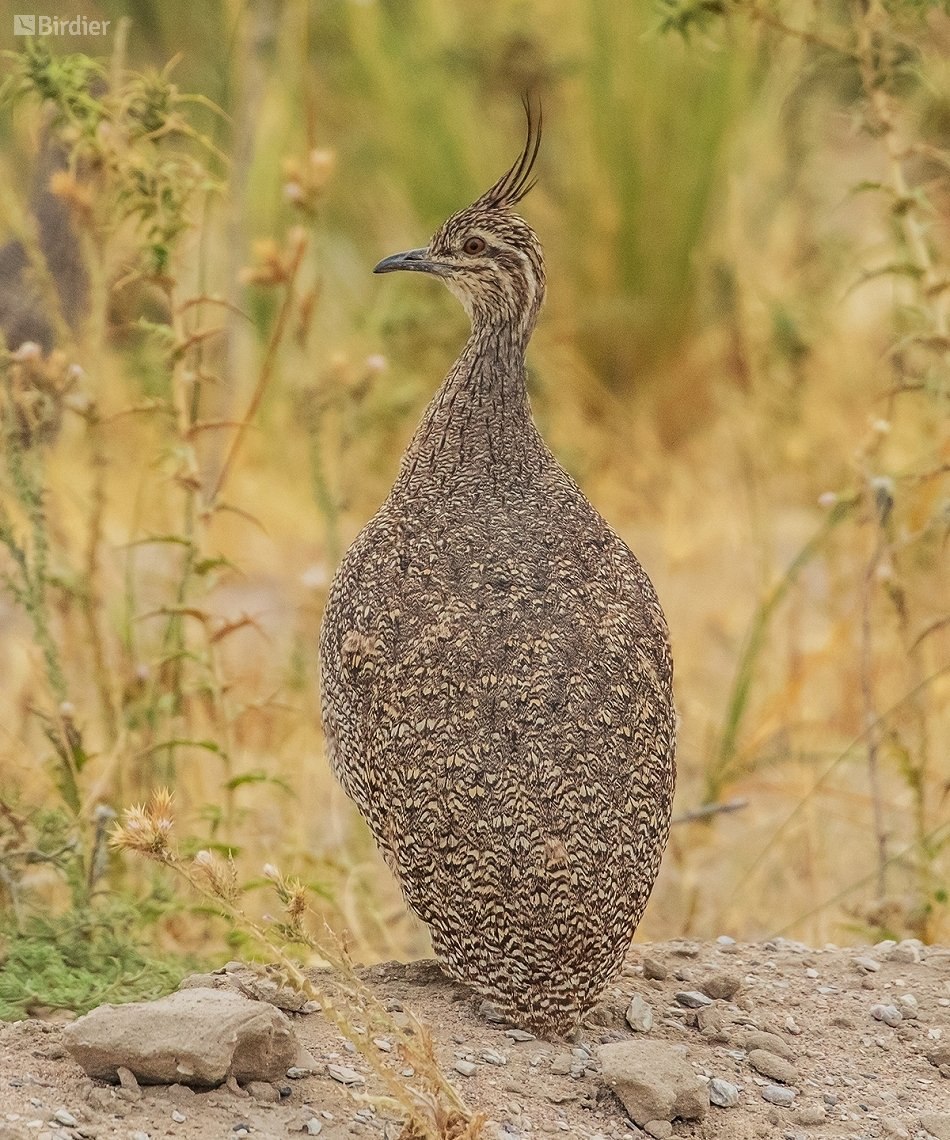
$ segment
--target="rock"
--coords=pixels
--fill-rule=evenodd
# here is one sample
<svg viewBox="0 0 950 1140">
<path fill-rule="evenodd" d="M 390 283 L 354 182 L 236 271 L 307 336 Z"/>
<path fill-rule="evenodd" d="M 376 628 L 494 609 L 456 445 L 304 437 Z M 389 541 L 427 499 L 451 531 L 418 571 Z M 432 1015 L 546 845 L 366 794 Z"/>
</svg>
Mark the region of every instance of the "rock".
<svg viewBox="0 0 950 1140">
<path fill-rule="evenodd" d="M 332 1064 L 327 1064 L 326 1068 L 328 1073 L 331 1078 L 340 1083 L 346 1085 L 358 1085 L 365 1084 L 365 1077 L 355 1069 L 347 1066 Z"/>
<path fill-rule="evenodd" d="M 221 1084 L 230 1074 L 240 1081 L 279 1079 L 297 1057 L 297 1042 L 288 1019 L 274 1007 L 225 991 L 195 988 L 177 992 L 155 1001 L 101 1006 L 63 1028 L 65 1047 L 90 1077 L 115 1081 L 120 1067 L 126 1067 L 142 1082 L 162 1084 L 183 1083 L 205 1087 Z"/>
<path fill-rule="evenodd" d="M 703 1037 L 716 1041 L 724 1041 L 728 1039 L 721 1007 L 713 1005 L 695 1011 L 696 1025 Z"/>
<path fill-rule="evenodd" d="M 521 1029 L 513 1028 L 505 1031 L 505 1035 L 514 1042 L 522 1043 L 530 1041 L 536 1040 L 535 1035 Z"/>
<path fill-rule="evenodd" d="M 881 1123 L 884 1134 L 890 1137 L 894 1137 L 898 1140 L 910 1140 L 910 1132 L 901 1121 L 895 1118 L 886 1116 L 881 1118 Z"/>
<path fill-rule="evenodd" d="M 748 1053 L 748 1060 L 751 1066 L 762 1075 L 787 1084 L 794 1084 L 798 1078 L 796 1067 L 786 1059 L 764 1049 L 754 1049 Z"/>
<path fill-rule="evenodd" d="M 919 1010 L 919 1005 L 916 997 L 910 993 L 905 993 L 899 997 L 898 1004 L 903 1020 L 914 1020 L 918 1018 Z"/>
<path fill-rule="evenodd" d="M 700 989 L 711 998 L 720 1000 L 731 1001 L 739 990 L 741 986 L 741 978 L 737 975 L 726 972 L 717 972 L 706 978 L 701 984 Z"/>
<path fill-rule="evenodd" d="M 315 1117 L 311 1117 L 304 1123 L 302 1131 L 310 1135 L 317 1135 L 322 1132 L 323 1126 L 320 1120 Z"/>
<path fill-rule="evenodd" d="M 571 1053 L 559 1053 L 552 1059 L 550 1070 L 553 1075 L 569 1075 L 575 1063 L 575 1059 Z"/>
<path fill-rule="evenodd" d="M 860 956 L 852 959 L 854 966 L 864 973 L 874 973 L 879 971 L 881 967 L 879 962 L 869 956 Z"/>
<path fill-rule="evenodd" d="M 921 1113 L 918 1117 L 919 1122 L 924 1129 L 939 1140 L 950 1140 L 950 1114 L 942 1113 Z"/>
<path fill-rule="evenodd" d="M 59 1107 L 53 1115 L 53 1121 L 64 1126 L 73 1128 L 77 1126 L 78 1122 L 77 1118 L 64 1107 Z"/>
<path fill-rule="evenodd" d="M 644 1126 L 644 1130 L 656 1140 L 666 1140 L 673 1135 L 672 1125 L 669 1121 L 663 1120 L 648 1121 Z"/>
<path fill-rule="evenodd" d="M 652 1008 L 641 996 L 637 995 L 632 998 L 625 1015 L 626 1022 L 634 1032 L 643 1033 L 648 1033 L 653 1025 L 653 1013 Z"/>
<path fill-rule="evenodd" d="M 754 1031 L 744 1036 L 743 1045 L 747 1051 L 759 1050 L 765 1050 L 791 1062 L 796 1060 L 796 1054 L 793 1048 L 783 1038 L 776 1034 L 763 1031 Z"/>
<path fill-rule="evenodd" d="M 762 1090 L 762 1098 L 768 1103 L 783 1107 L 788 1107 L 792 1105 L 796 1094 L 794 1090 L 780 1085 L 767 1085 Z"/>
<path fill-rule="evenodd" d="M 816 1102 L 811 1102 L 800 1107 L 794 1117 L 795 1122 L 802 1125 L 815 1125 L 825 1123 L 827 1116 L 825 1106 Z"/>
<path fill-rule="evenodd" d="M 246 1084 L 245 1088 L 251 1097 L 257 1100 L 267 1103 L 278 1103 L 280 1100 L 280 1095 L 276 1086 L 270 1082 L 260 1081 L 252 1081 Z"/>
<path fill-rule="evenodd" d="M 900 942 L 887 951 L 886 959 L 891 962 L 910 964 L 919 964 L 922 958 L 921 951 L 922 943 L 915 939 L 908 939 Z"/>
<path fill-rule="evenodd" d="M 881 1021 L 891 1027 L 895 1027 L 900 1024 L 903 1019 L 901 1012 L 896 1006 L 889 1004 L 874 1004 L 870 1010 L 871 1016 L 877 1020 Z"/>
<path fill-rule="evenodd" d="M 635 1123 L 642 1125 L 655 1120 L 672 1120 L 677 1117 L 688 1120 L 700 1120 L 705 1116 L 709 1102 L 708 1091 L 680 1052 L 667 1044 L 645 1039 L 636 1039 L 599 1046 L 597 1052 L 603 1079 L 614 1091 Z"/>
<path fill-rule="evenodd" d="M 698 1009 L 712 1004 L 712 999 L 705 994 L 698 991 L 683 991 L 675 993 L 675 999 L 677 1003 L 686 1008 L 693 1009 Z"/>
<path fill-rule="evenodd" d="M 739 1089 L 735 1084 L 720 1078 L 711 1078 L 708 1088 L 710 1103 L 718 1107 L 726 1108 L 735 1106 L 739 1100 Z"/>
<path fill-rule="evenodd" d="M 936 1045 L 934 1048 L 927 1051 L 926 1056 L 928 1061 L 937 1068 L 942 1070 L 943 1067 L 950 1066 L 950 1042 Z"/>
<path fill-rule="evenodd" d="M 480 1059 L 485 1063 L 497 1066 L 502 1066 L 507 1065 L 508 1059 L 506 1055 L 498 1051 L 489 1049 L 481 1052 Z"/>
<path fill-rule="evenodd" d="M 668 976 L 668 969 L 664 963 L 657 959 L 646 956 L 643 959 L 643 977 L 649 980 L 665 980 Z"/>
<path fill-rule="evenodd" d="M 464 1076 L 472 1076 L 477 1070 L 477 1065 L 472 1061 L 464 1059 L 455 1060 L 453 1067 L 455 1071 Z"/>
</svg>

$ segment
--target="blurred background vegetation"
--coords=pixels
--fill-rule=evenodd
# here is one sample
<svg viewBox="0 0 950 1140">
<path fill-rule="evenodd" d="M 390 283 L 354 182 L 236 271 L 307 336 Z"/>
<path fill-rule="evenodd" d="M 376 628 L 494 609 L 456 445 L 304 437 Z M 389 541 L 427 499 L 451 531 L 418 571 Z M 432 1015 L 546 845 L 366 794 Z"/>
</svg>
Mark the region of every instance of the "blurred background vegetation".
<svg viewBox="0 0 950 1140">
<path fill-rule="evenodd" d="M 79 0 L 76 11 L 110 22 L 108 35 L 15 39 L 5 5 L 0 127 L 0 312 L 10 349 L 0 357 L 3 462 L 0 466 L 0 952 L 6 964 L 0 1013 L 49 1005 L 75 1008 L 164 985 L 180 955 L 233 954 L 242 937 L 178 894 L 162 874 L 108 850 L 113 814 L 168 785 L 185 848 L 231 851 L 253 911 L 264 862 L 303 877 L 360 958 L 419 955 L 427 943 L 324 761 L 317 704 L 316 641 L 327 586 L 341 552 L 387 493 L 403 445 L 467 333 L 463 313 L 432 281 L 374 279 L 369 270 L 385 254 L 422 243 L 446 215 L 474 198 L 515 156 L 522 140 L 521 93 L 537 93 L 546 119 L 537 188 L 522 207 L 546 246 L 550 297 L 530 353 L 532 400 L 544 436 L 652 574 L 672 626 L 680 719 L 678 821 L 640 938 L 785 935 L 811 942 L 950 936 L 950 593 L 946 561 L 950 512 L 950 13 L 924 0 L 812 4 L 795 0 L 522 0 L 488 5 L 472 0 L 210 0 L 199 5 Z"/>
</svg>

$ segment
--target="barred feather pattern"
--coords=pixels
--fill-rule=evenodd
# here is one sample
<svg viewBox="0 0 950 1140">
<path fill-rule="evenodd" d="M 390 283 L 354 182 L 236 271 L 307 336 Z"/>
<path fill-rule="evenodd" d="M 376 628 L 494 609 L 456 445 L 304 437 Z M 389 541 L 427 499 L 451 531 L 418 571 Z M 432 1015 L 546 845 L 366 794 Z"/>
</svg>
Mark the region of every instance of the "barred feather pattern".
<svg viewBox="0 0 950 1140">
<path fill-rule="evenodd" d="M 390 495 L 348 550 L 331 585 L 321 636 L 322 719 L 331 767 L 367 821 L 411 908 L 428 924 L 436 954 L 449 974 L 503 1007 L 519 1024 L 549 1035 L 569 1034 L 619 969 L 654 884 L 668 835 L 675 777 L 672 667 L 665 618 L 646 572 L 547 449 L 533 422 L 526 389 L 525 350 L 545 292 L 541 246 L 528 224 L 507 206 L 480 201 L 446 221 L 426 249 L 429 259 L 472 317 L 472 334 L 413 435 Z M 466 256 L 462 246 L 475 235 L 485 243 L 482 253 Z"/>
</svg>

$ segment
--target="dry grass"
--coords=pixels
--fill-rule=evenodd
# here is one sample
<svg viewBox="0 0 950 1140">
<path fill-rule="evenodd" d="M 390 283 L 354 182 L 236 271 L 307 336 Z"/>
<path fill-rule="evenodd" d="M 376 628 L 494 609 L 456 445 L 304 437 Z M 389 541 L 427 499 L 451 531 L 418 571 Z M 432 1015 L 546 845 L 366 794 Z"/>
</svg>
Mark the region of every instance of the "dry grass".
<svg viewBox="0 0 950 1140">
<path fill-rule="evenodd" d="M 316 696 L 316 641 L 322 602 L 337 557 L 385 494 L 415 420 L 465 335 L 461 314 L 426 282 L 374 282 L 367 270 L 384 253 L 421 242 L 446 211 L 470 198 L 517 144 L 517 91 L 530 78 L 544 95 L 548 130 L 541 184 L 524 207 L 547 247 L 552 295 L 532 350 L 534 406 L 548 440 L 651 572 L 670 618 L 681 726 L 679 809 L 741 797 L 744 810 L 676 827 L 643 937 L 785 934 L 819 942 L 894 933 L 947 939 L 950 644 L 946 591 L 948 421 L 946 171 L 950 93 L 944 17 L 857 11 L 819 32 L 849 45 L 854 61 L 733 11 L 724 48 L 715 23 L 690 43 L 642 36 L 652 16 L 620 17 L 626 3 L 583 6 L 562 27 L 541 2 L 477 17 L 478 37 L 461 34 L 462 7 L 417 2 L 412 31 L 374 5 L 347 5 L 345 19 L 292 4 L 280 29 L 239 26 L 231 63 L 246 85 L 231 95 L 232 123 L 174 97 L 167 80 L 123 80 L 101 99 L 108 127 L 91 132 L 72 194 L 92 286 L 89 321 L 58 336 L 60 357 L 6 359 L 0 566 L 19 592 L 0 598 L 0 858 L 10 898 L 88 904 L 107 890 L 142 890 L 143 871 L 102 855 L 97 806 L 123 807 L 166 783 L 174 788 L 187 849 L 231 850 L 239 881 L 253 884 L 263 863 L 277 863 L 316 888 L 322 914 L 362 958 L 417 954 L 427 945 L 324 761 Z M 35 102 L 5 113 L 4 174 L 24 192 L 3 199 L 4 226 L 33 242 L 22 167 L 39 131 Z M 189 172 L 187 199 L 168 212 L 154 196 L 130 209 L 129 171 L 160 173 L 169 162 Z M 185 949 L 207 938 L 206 916 L 166 912 L 155 925 L 163 944 Z M 61 815 L 76 844 L 49 858 L 44 809 Z M 137 135 L 128 129 L 130 105 L 160 116 Z"/>
</svg>

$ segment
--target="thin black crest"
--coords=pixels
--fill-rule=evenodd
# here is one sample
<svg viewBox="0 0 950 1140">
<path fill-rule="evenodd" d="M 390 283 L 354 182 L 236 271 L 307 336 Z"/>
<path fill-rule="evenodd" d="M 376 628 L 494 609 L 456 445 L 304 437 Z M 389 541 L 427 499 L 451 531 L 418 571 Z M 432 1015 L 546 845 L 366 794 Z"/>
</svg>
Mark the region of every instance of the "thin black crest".
<svg viewBox="0 0 950 1140">
<path fill-rule="evenodd" d="M 524 95 L 522 99 L 527 121 L 526 141 L 518 159 L 498 181 L 475 202 L 476 206 L 494 209 L 503 209 L 513 207 L 529 193 L 537 181 L 532 174 L 541 143 L 543 117 L 540 102 L 535 115 L 529 95 Z"/>
</svg>

